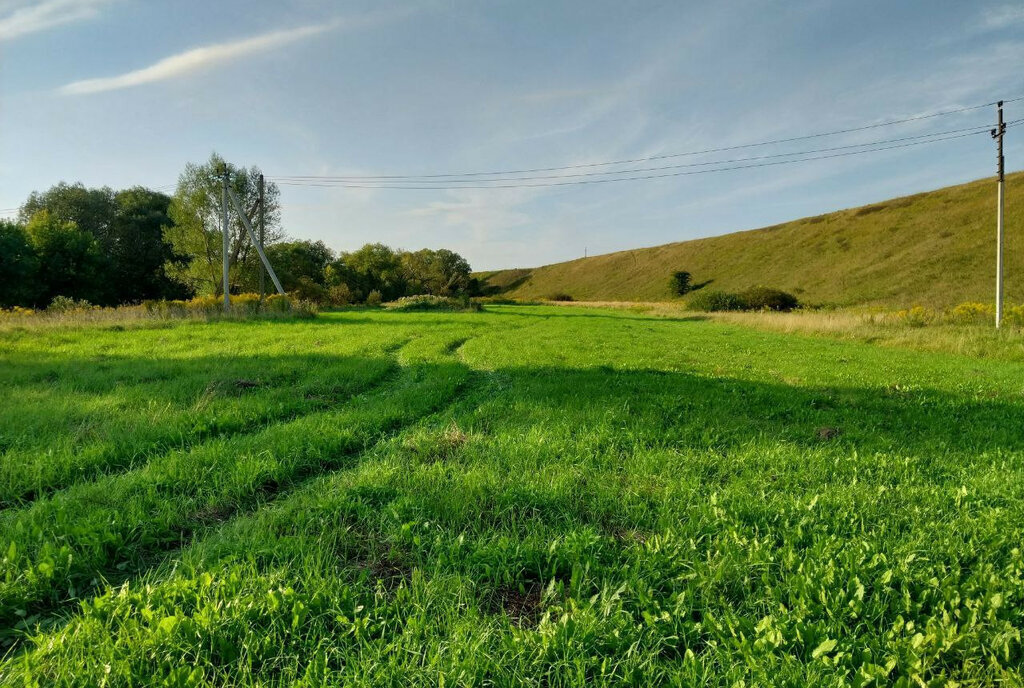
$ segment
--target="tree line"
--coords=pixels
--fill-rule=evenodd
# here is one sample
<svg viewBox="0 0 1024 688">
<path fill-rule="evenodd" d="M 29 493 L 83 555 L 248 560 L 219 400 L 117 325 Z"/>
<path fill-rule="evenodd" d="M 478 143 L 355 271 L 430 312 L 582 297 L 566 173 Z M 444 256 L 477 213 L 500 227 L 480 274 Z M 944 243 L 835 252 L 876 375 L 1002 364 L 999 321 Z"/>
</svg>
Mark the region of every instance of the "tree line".
<svg viewBox="0 0 1024 688">
<path fill-rule="evenodd" d="M 279 189 L 274 183 L 265 183 L 262 210 L 259 203 L 259 168 L 234 166 L 214 153 L 206 163 L 186 165 L 173 196 L 141 187 L 118 190 L 62 182 L 45 191 L 31 193 L 15 220 L 0 220 L 0 307 L 45 307 L 59 296 L 106 306 L 222 294 L 222 175 L 226 172 L 248 220 L 255 227 L 262 211 L 265 252 L 285 290 L 301 298 L 333 304 L 388 301 L 403 296 L 422 294 L 446 296 L 473 295 L 478 287 L 467 261 L 451 250 L 400 251 L 378 243 L 368 244 L 355 251 L 336 254 L 321 241 L 289 240 L 281 224 Z M 232 293 L 257 292 L 262 265 L 240 217 L 232 208 L 229 213 L 229 282 Z"/>
</svg>

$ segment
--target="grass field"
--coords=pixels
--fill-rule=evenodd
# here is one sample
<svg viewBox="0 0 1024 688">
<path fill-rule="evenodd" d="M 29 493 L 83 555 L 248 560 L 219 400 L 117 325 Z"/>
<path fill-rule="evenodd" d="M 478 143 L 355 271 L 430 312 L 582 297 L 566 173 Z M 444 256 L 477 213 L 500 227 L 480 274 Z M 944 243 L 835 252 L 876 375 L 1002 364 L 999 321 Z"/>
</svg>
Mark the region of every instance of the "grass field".
<svg viewBox="0 0 1024 688">
<path fill-rule="evenodd" d="M 790 291 L 809 304 L 908 306 L 919 304 L 944 308 L 968 301 L 992 302 L 995 277 L 995 234 L 996 194 L 994 178 L 789 222 L 770 227 L 707 238 L 619 252 L 540 267 L 480 273 L 485 283 L 514 298 L 541 299 L 565 293 L 577 300 L 664 301 L 674 298 L 669 287 L 669 277 L 677 270 L 691 271 L 695 283 L 709 282 L 708 288 L 736 292 L 761 284 Z M 1024 244 L 1008 240 L 1005 251 L 1007 298 L 1016 303 L 1024 302 Z M 1006 176 L 1006 228 L 1024 225 L 1024 172 Z"/>
<path fill-rule="evenodd" d="M 539 685 L 1020 685 L 1024 680 L 1024 361 L 977 352 L 971 356 L 752 327 L 744 322 L 602 309 L 490 305 L 483 313 L 431 314 L 355 310 L 304 320 L 149 323 L 0 331 L 0 644 L 0 684 L 16 686 Z"/>
</svg>

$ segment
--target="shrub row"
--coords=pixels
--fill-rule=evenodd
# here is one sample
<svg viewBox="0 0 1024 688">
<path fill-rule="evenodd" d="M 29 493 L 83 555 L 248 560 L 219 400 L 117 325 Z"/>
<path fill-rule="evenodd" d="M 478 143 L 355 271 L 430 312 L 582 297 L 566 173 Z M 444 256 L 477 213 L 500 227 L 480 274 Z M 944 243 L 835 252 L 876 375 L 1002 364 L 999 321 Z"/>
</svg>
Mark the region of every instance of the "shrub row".
<svg viewBox="0 0 1024 688">
<path fill-rule="evenodd" d="M 796 297 L 789 293 L 781 290 L 765 287 L 754 287 L 743 292 L 735 293 L 704 289 L 694 292 L 686 301 L 687 309 L 704 312 L 725 311 L 773 311 L 788 312 L 800 306 Z"/>
<path fill-rule="evenodd" d="M 427 311 L 445 311 L 449 312 L 464 311 L 481 311 L 483 306 L 472 301 L 467 297 L 448 297 L 429 295 L 417 295 L 404 297 L 383 305 L 387 310 L 404 312 Z"/>
</svg>

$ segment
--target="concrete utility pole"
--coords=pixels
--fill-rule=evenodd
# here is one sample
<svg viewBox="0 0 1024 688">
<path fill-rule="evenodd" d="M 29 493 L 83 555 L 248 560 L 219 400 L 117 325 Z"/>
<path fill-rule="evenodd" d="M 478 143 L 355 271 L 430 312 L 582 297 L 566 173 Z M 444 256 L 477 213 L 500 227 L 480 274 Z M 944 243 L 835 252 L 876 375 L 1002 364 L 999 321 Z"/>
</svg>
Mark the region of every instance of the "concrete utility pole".
<svg viewBox="0 0 1024 688">
<path fill-rule="evenodd" d="M 228 204 L 228 174 L 226 166 L 222 178 L 222 212 L 223 216 L 222 220 L 223 250 L 223 293 L 224 307 L 226 311 L 230 309 L 229 280 L 229 227 Z"/>
<path fill-rule="evenodd" d="M 998 180 L 997 203 L 997 222 L 996 291 L 995 320 L 997 329 L 1001 327 L 1003 308 L 1003 254 L 1004 232 L 1004 167 L 1003 140 L 1006 129 L 1003 116 L 1003 101 L 998 101 L 997 106 L 997 127 L 991 130 L 991 134 L 997 143 L 997 168 Z"/>
<path fill-rule="evenodd" d="M 277 276 L 265 254 L 262 247 L 258 241 L 256 235 L 240 201 L 234 191 L 229 189 L 228 192 L 231 200 L 239 216 L 239 218 L 256 248 L 258 254 L 263 264 L 267 270 L 279 294 L 285 295 L 285 292 Z"/>
<path fill-rule="evenodd" d="M 259 230 L 258 234 L 259 246 L 261 250 L 264 248 L 265 234 L 265 206 L 264 183 L 264 176 L 261 172 L 258 179 L 259 211 Z M 265 269 L 261 261 L 259 272 L 259 280 L 260 300 L 263 301 L 265 297 Z"/>
</svg>

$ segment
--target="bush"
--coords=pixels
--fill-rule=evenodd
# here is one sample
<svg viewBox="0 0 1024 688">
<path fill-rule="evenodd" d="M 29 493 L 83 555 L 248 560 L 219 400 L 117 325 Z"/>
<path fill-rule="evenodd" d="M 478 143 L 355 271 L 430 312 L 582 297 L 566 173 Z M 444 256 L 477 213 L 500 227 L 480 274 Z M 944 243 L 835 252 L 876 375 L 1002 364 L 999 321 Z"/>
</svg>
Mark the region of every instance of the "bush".
<svg viewBox="0 0 1024 688">
<path fill-rule="evenodd" d="M 794 295 L 780 290 L 766 287 L 754 287 L 739 294 L 739 298 L 744 302 L 743 310 L 766 310 L 784 312 L 791 311 L 799 306 L 799 302 Z"/>
<path fill-rule="evenodd" d="M 571 295 L 564 293 L 558 292 L 548 296 L 547 299 L 549 301 L 562 302 L 570 302 L 575 301 Z"/>
<path fill-rule="evenodd" d="M 309 276 L 300 276 L 296 281 L 296 287 L 291 293 L 293 298 L 300 301 L 308 301 L 319 304 L 326 303 L 329 299 L 328 290 L 323 286 L 315 282 Z"/>
<path fill-rule="evenodd" d="M 83 299 L 79 300 L 64 296 L 55 296 L 46 309 L 47 312 L 54 313 L 67 313 L 71 312 L 92 310 L 98 307 Z"/>
<path fill-rule="evenodd" d="M 744 310 L 745 304 L 737 294 L 713 290 L 700 290 L 687 299 L 686 305 L 689 310 L 705 312 L 724 311 L 735 311 Z"/>
<path fill-rule="evenodd" d="M 896 319 L 902 323 L 912 327 L 924 327 L 935 322 L 938 317 L 934 310 L 918 305 L 909 309 L 901 310 L 896 313 Z"/>
<path fill-rule="evenodd" d="M 993 322 L 995 311 L 994 304 L 987 304 L 976 302 L 967 302 L 956 305 L 948 314 L 948 319 L 952 322 L 962 324 L 987 324 Z"/>
<path fill-rule="evenodd" d="M 370 306 L 380 306 L 382 302 L 382 296 L 380 290 L 372 290 L 368 295 L 366 299 L 366 304 Z"/>
<path fill-rule="evenodd" d="M 446 297 L 427 295 L 419 295 L 400 298 L 384 305 L 388 310 L 405 312 L 422 311 L 446 311 L 450 312 L 461 311 L 479 311 L 483 309 L 481 305 L 466 298 Z"/>
<path fill-rule="evenodd" d="M 675 295 L 682 296 L 686 294 L 692 290 L 692 278 L 690 273 L 686 271 L 676 271 L 672 276 L 670 283 L 670 288 Z"/>
<path fill-rule="evenodd" d="M 341 283 L 329 288 L 327 297 L 329 305 L 336 306 L 344 306 L 352 303 L 353 299 L 351 290 L 347 284 Z"/>
</svg>

